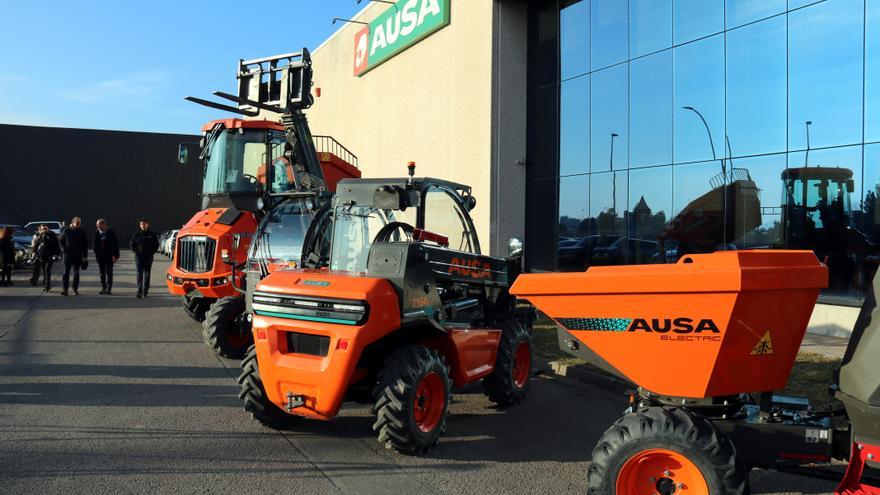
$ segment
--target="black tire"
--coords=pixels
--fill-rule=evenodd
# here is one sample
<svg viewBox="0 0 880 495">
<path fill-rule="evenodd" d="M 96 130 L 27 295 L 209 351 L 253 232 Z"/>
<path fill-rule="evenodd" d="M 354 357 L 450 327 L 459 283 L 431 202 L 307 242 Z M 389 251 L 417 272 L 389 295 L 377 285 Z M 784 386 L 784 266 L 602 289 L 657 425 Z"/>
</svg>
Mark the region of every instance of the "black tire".
<svg viewBox="0 0 880 495">
<path fill-rule="evenodd" d="M 251 416 L 265 426 L 275 429 L 286 429 L 296 422 L 297 417 L 286 413 L 268 399 L 260 376 L 255 346 L 251 346 L 247 351 L 241 364 L 242 372 L 238 379 L 240 387 L 239 398 L 243 400 L 245 411 L 249 412 Z"/>
<path fill-rule="evenodd" d="M 379 442 L 404 454 L 418 455 L 427 452 L 437 445 L 440 435 L 445 429 L 451 387 L 446 364 L 437 351 L 418 345 L 412 345 L 400 348 L 391 353 L 378 375 L 378 383 L 373 393 L 375 400 L 373 412 L 377 417 L 372 429 L 377 432 Z M 423 421 L 423 426 L 431 428 L 425 432 L 420 426 L 416 417 L 418 404 L 427 405 L 429 419 L 432 415 L 431 411 L 440 415 L 434 420 Z M 416 394 L 424 380 L 431 382 L 436 392 L 435 400 L 425 400 L 424 396 Z"/>
<path fill-rule="evenodd" d="M 680 408 L 649 407 L 626 415 L 620 419 L 605 432 L 592 453 L 592 461 L 587 474 L 589 495 L 609 495 L 616 494 L 618 478 L 626 461 L 650 449 L 662 449 L 674 452 L 685 457 L 696 466 L 708 486 L 708 495 L 745 495 L 749 493 L 747 471 L 737 455 L 733 444 L 705 418 L 697 417 Z M 671 478 L 663 477 L 655 480 L 658 484 L 675 478 L 673 474 Z M 658 487 L 654 493 L 665 493 Z"/>
<path fill-rule="evenodd" d="M 214 301 L 213 299 L 198 297 L 187 298 L 186 296 L 182 296 L 182 302 L 185 312 L 193 319 L 200 322 L 204 321 L 206 312 Z"/>
<path fill-rule="evenodd" d="M 512 406 L 520 403 L 526 396 L 530 386 L 530 376 L 532 368 L 532 349 L 530 332 L 516 320 L 505 320 L 499 325 L 502 330 L 494 371 L 484 379 L 484 385 L 485 393 L 490 400 L 501 406 Z M 527 345 L 528 353 L 527 369 L 522 372 L 521 368 L 525 363 L 517 362 L 517 350 L 520 345 Z M 524 376 L 524 383 L 521 372 Z"/>
<path fill-rule="evenodd" d="M 206 344 L 217 354 L 223 357 L 235 359 L 242 359 L 249 348 L 253 343 L 252 335 L 248 332 L 243 331 L 241 326 L 243 323 L 241 318 L 245 310 L 245 302 L 242 297 L 226 296 L 216 301 L 209 309 L 203 322 L 203 337 Z"/>
</svg>

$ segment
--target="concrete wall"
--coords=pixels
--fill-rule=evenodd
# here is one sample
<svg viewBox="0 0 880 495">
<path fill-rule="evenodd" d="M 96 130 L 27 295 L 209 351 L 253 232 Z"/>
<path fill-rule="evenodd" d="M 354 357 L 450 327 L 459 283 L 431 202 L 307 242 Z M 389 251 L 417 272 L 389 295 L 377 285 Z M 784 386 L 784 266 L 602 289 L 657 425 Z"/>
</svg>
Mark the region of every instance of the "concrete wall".
<svg viewBox="0 0 880 495">
<path fill-rule="evenodd" d="M 417 162 L 417 176 L 434 176 L 471 185 L 478 204 L 472 213 L 484 253 L 489 251 L 492 204 L 493 38 L 496 0 L 458 0 L 452 2 L 450 24 L 360 77 L 353 76 L 354 36 L 363 26 L 359 24 L 347 24 L 312 53 L 315 86 L 320 88 L 322 94 L 307 114 L 313 133 L 332 135 L 358 156 L 364 177 L 396 177 L 405 175 L 407 161 Z M 390 6 L 374 2 L 355 17 L 357 21 L 368 22 Z M 524 148 L 525 134 L 523 129 L 521 142 Z"/>
</svg>

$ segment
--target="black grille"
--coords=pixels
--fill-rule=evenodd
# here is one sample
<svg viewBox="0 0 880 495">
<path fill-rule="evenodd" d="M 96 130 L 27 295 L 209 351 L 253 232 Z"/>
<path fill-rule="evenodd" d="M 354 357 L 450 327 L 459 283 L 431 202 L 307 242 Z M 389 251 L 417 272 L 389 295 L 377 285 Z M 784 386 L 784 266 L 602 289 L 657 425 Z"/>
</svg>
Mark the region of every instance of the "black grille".
<svg viewBox="0 0 880 495">
<path fill-rule="evenodd" d="M 204 273 L 210 271 L 213 267 L 215 248 L 215 240 L 204 236 L 187 236 L 178 239 L 178 247 L 175 254 L 178 268 L 186 272 L 193 273 Z"/>
<path fill-rule="evenodd" d="M 330 337 L 326 336 L 307 334 L 292 332 L 287 332 L 288 353 L 295 353 L 326 357 L 329 351 Z"/>
</svg>

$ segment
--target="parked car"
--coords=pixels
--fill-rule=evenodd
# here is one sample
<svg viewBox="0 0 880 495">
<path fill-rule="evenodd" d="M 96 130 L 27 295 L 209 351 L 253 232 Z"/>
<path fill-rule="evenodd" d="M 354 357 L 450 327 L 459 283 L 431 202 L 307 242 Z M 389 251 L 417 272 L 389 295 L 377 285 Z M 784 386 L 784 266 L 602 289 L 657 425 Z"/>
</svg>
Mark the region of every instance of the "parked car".
<svg viewBox="0 0 880 495">
<path fill-rule="evenodd" d="M 161 233 L 158 237 L 159 247 L 159 252 L 163 254 L 165 254 L 165 252 L 166 242 L 171 233 L 170 231 L 166 230 Z"/>
<path fill-rule="evenodd" d="M 622 237 L 607 247 L 596 248 L 593 252 L 593 265 L 613 265 L 650 263 L 653 255 L 658 251 L 658 243 L 654 241 Z"/>
<path fill-rule="evenodd" d="M 179 230 L 175 229 L 176 230 L 172 230 L 169 236 L 165 242 L 165 253 L 169 258 L 173 257 L 175 246 L 176 240 Z"/>
<path fill-rule="evenodd" d="M 24 266 L 28 261 L 31 257 L 32 249 L 30 243 L 22 243 L 17 240 L 14 240 L 15 254 L 15 260 L 14 265 L 16 268 Z"/>
<path fill-rule="evenodd" d="M 24 227 L 34 231 L 39 227 L 39 225 L 45 224 L 48 226 L 49 230 L 53 231 L 56 235 L 60 235 L 63 226 L 61 222 L 57 221 L 45 220 L 47 221 L 36 221 L 27 223 Z"/>
<path fill-rule="evenodd" d="M 582 238 L 573 243 L 558 246 L 558 255 L 559 269 L 563 271 L 580 271 L 589 267 L 592 263 L 595 249 L 603 247 L 607 247 L 620 238 L 620 235 L 591 235 Z"/>
</svg>

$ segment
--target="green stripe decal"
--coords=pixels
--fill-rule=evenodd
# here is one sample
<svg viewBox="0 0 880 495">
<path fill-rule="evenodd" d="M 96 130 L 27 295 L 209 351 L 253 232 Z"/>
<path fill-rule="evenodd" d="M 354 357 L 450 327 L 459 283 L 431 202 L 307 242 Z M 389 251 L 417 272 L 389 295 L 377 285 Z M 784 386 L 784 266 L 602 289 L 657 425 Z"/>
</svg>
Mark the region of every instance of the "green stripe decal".
<svg viewBox="0 0 880 495">
<path fill-rule="evenodd" d="M 255 311 L 256 315 L 278 317 L 283 318 L 319 322 L 341 324 L 352 325 L 356 325 L 355 321 L 346 320 L 330 318 L 315 317 L 300 315 L 296 315 L 284 313 L 264 311 Z"/>
</svg>

